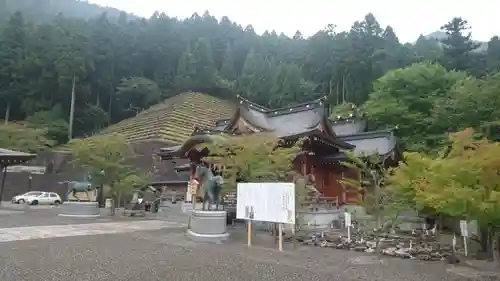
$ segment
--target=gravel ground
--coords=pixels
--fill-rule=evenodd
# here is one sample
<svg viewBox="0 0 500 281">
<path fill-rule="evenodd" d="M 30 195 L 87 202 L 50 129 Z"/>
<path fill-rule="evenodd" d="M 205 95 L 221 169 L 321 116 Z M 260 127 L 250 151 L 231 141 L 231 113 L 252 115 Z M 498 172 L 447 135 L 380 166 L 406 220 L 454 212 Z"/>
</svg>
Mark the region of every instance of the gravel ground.
<svg viewBox="0 0 500 281">
<path fill-rule="evenodd" d="M 185 215 L 179 214 L 179 212 L 153 214 L 148 213 L 146 217 L 138 217 L 122 216 L 122 211 L 118 209 L 115 216 L 108 216 L 108 210 L 104 209 L 101 209 L 101 217 L 97 218 L 75 218 L 58 216 L 59 212 L 60 212 L 59 207 L 49 206 L 29 206 L 16 204 L 6 203 L 3 202 L 0 211 L 0 227 L 4 228 L 30 226 L 57 225 L 104 222 L 134 221 L 143 220 L 156 219 L 187 223 L 188 219 Z"/>
<path fill-rule="evenodd" d="M 55 225 L 75 224 L 117 221 L 132 221 L 154 219 L 156 216 L 141 217 L 143 218 L 135 217 L 125 217 L 117 215 L 112 217 L 108 216 L 102 216 L 99 218 L 80 218 L 62 217 L 58 216 L 59 211 L 56 208 L 52 209 L 25 210 L 27 211 L 0 209 L 0 227 L 4 228 L 15 227 L 32 226 Z"/>
<path fill-rule="evenodd" d="M 90 281 L 185 280 L 193 281 L 252 280 L 284 280 L 288 281 L 299 280 L 351 281 L 356 280 L 410 281 L 417 280 L 435 281 L 454 280 L 500 280 L 497 276 L 475 270 L 469 267 L 458 267 L 448 266 L 441 262 L 425 262 L 404 260 L 393 258 L 379 258 L 370 254 L 310 247 L 300 247 L 296 250 L 290 245 L 286 245 L 284 253 L 276 251 L 272 238 L 267 234 L 260 234 L 253 238 L 254 246 L 250 248 L 246 247 L 246 233 L 239 227 L 231 228 L 231 239 L 225 245 L 202 244 L 191 241 L 185 237 L 185 229 L 180 228 L 112 234 L 40 239 L 0 243 L 0 281 L 59 280 L 63 281 L 80 280 Z M 138 221 L 158 218 L 177 222 L 185 220 L 185 216 L 168 212 L 141 218 L 135 218 L 118 216 L 112 217 L 103 216 L 97 219 L 80 219 L 59 217 L 57 208 L 34 208 L 10 210 L 4 205 L 0 212 L 0 226 L 4 228 L 27 226 L 78 224 L 101 222 L 117 222 Z"/>
<path fill-rule="evenodd" d="M 254 280 L 258 281 L 271 280 L 307 280 L 344 281 L 365 280 L 402 281 L 423 280 L 430 281 L 459 280 L 490 280 L 468 275 L 469 279 L 453 273 L 442 263 L 434 263 L 393 259 L 379 259 L 373 255 L 336 250 L 307 247 L 301 247 L 280 252 L 267 247 L 255 246 L 248 248 L 238 235 L 234 235 L 233 239 L 224 245 L 200 244 L 186 239 L 183 229 L 166 229 L 157 231 L 44 239 L 0 243 L 0 281 L 76 280 L 97 281 L 177 280 L 188 281 Z"/>
</svg>

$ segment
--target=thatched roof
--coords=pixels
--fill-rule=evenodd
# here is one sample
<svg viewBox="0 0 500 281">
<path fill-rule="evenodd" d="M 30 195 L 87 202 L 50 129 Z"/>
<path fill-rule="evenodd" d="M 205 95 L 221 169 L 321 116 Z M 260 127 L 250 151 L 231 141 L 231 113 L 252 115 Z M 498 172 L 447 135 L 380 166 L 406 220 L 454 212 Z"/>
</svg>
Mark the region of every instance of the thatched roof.
<svg viewBox="0 0 500 281">
<path fill-rule="evenodd" d="M 190 137 L 196 127 L 213 128 L 217 120 L 226 119 L 230 118 L 234 113 L 236 107 L 232 102 L 214 97 L 210 95 L 196 92 L 185 92 L 172 97 L 157 105 L 153 106 L 134 117 L 122 121 L 107 128 L 100 133 L 103 134 L 119 134 L 124 136 L 131 142 L 150 140 L 159 140 L 174 144 L 181 144 Z"/>
</svg>

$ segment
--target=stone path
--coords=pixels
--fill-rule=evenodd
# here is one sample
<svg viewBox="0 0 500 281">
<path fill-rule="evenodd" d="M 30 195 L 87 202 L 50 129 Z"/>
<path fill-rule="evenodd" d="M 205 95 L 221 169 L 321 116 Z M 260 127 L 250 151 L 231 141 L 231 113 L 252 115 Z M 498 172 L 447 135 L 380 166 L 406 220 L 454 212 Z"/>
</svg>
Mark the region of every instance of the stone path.
<svg viewBox="0 0 500 281">
<path fill-rule="evenodd" d="M 182 223 L 154 220 L 148 220 L 146 221 L 118 222 L 104 223 L 71 224 L 67 225 L 32 226 L 24 227 L 0 228 L 0 243 L 4 242 L 37 239 L 64 237 L 93 235 L 121 233 L 128 233 L 138 231 L 145 231 L 158 230 L 166 228 L 181 228 L 187 225 Z"/>
</svg>

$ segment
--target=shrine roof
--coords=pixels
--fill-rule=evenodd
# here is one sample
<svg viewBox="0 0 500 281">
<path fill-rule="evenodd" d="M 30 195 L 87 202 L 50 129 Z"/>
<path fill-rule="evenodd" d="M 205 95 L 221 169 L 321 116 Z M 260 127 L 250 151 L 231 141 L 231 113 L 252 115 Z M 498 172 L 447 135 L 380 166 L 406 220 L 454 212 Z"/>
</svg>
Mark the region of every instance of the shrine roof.
<svg viewBox="0 0 500 281">
<path fill-rule="evenodd" d="M 194 134 L 186 141 L 181 145 L 173 146 L 171 147 L 161 148 L 158 155 L 162 157 L 171 158 L 183 157 L 191 148 L 199 144 L 205 143 L 209 143 L 215 141 L 220 136 L 207 133 L 205 134 Z"/>
<path fill-rule="evenodd" d="M 168 171 L 161 173 L 163 172 L 155 173 L 152 178 L 151 183 L 154 185 L 171 184 L 177 184 L 186 183 L 189 181 L 190 175 L 189 171 Z"/>
<path fill-rule="evenodd" d="M 23 152 L 16 151 L 0 148 L 0 166 L 4 167 L 6 166 L 22 164 L 23 163 L 33 159 L 36 157 L 36 154 L 32 154 Z"/>
<path fill-rule="evenodd" d="M 367 125 L 367 123 L 365 119 L 359 117 L 351 116 L 353 117 L 342 118 L 338 118 L 334 120 L 331 120 L 333 130 L 337 136 L 346 136 L 358 134 L 365 132 Z"/>
<path fill-rule="evenodd" d="M 391 153 L 397 149 L 397 140 L 392 130 L 383 130 L 377 131 L 364 132 L 352 135 L 342 136 L 338 138 L 350 144 L 355 146 L 354 151 L 355 155 L 366 155 L 374 153 L 377 153 L 382 156 L 385 156 Z M 334 160 L 338 160 L 345 159 L 348 157 L 342 152 L 337 154 L 324 157 L 325 159 Z"/>
<path fill-rule="evenodd" d="M 260 105 L 256 104 L 238 96 L 239 106 L 235 115 L 229 120 L 223 120 L 226 125 L 223 129 L 225 131 L 229 130 L 233 127 L 240 117 L 251 125 L 262 131 L 273 132 L 279 137 L 288 137 L 302 134 L 316 130 L 324 121 L 325 125 L 329 125 L 326 116 L 326 111 L 324 105 L 324 99 L 318 99 L 308 102 L 281 108 L 274 109 L 270 109 Z M 327 128 L 326 134 L 332 136 L 331 128 Z M 222 123 L 217 123 L 216 129 L 222 129 Z"/>
</svg>

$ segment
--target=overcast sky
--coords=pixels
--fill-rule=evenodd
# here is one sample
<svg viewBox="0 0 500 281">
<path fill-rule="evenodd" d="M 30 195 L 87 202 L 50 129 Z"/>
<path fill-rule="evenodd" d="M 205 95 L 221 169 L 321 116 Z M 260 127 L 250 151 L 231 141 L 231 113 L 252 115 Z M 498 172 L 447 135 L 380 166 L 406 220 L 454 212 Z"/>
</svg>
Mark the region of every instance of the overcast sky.
<svg viewBox="0 0 500 281">
<path fill-rule="evenodd" d="M 305 1 L 297 0 L 288 1 L 282 0 L 255 0 L 251 1 L 235 0 L 88 0 L 90 2 L 113 7 L 141 16 L 148 17 L 156 10 L 164 12 L 169 16 L 183 18 L 191 16 L 195 11 L 201 15 L 206 9 L 216 17 L 228 16 L 232 20 L 243 25 L 251 24 L 258 33 L 273 29 L 291 36 L 299 29 L 305 36 L 310 36 L 330 23 L 336 24 L 339 30 L 348 30 L 353 22 L 362 19 L 364 15 L 370 12 L 374 14 L 382 26 L 391 25 L 402 42 L 412 42 L 421 34 L 427 34 L 437 30 L 454 16 L 460 16 L 469 21 L 474 40 L 488 41 L 494 34 L 500 34 L 500 26 L 496 18 L 500 4 L 494 0 L 459 1 L 453 0 L 428 0 L 408 1 L 386 0 L 309 0 Z"/>
</svg>

